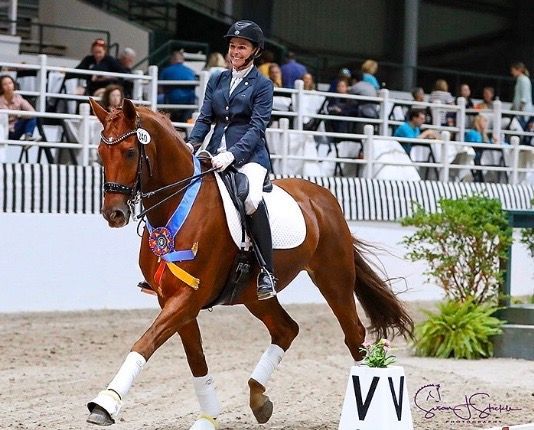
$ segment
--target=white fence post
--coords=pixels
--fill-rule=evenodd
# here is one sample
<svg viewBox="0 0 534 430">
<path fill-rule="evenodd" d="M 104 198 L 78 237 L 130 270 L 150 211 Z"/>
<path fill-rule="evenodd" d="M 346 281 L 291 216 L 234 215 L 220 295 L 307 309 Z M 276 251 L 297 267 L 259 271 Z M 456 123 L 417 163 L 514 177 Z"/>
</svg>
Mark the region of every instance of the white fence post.
<svg viewBox="0 0 534 430">
<path fill-rule="evenodd" d="M 520 147 L 519 146 L 520 140 L 518 136 L 512 136 L 511 138 L 512 152 L 512 171 L 511 184 L 515 186 L 518 182 L 518 173 L 517 168 L 518 170 L 519 156 L 519 151 Z"/>
<path fill-rule="evenodd" d="M 148 67 L 149 76 L 151 77 L 149 84 L 149 96 L 150 106 L 151 110 L 156 111 L 157 109 L 158 85 L 158 67 L 154 65 Z"/>
<path fill-rule="evenodd" d="M 135 79 L 133 80 L 133 84 L 132 99 L 135 100 L 142 100 L 143 98 L 143 81 L 140 79 Z M 144 71 L 140 70 L 136 70 L 132 73 L 138 76 L 142 76 Z"/>
<path fill-rule="evenodd" d="M 89 166 L 89 156 L 90 134 L 89 126 L 90 122 L 90 105 L 87 103 L 82 103 L 80 106 L 80 114 L 82 117 L 80 127 L 80 142 L 82 146 L 82 166 Z"/>
<path fill-rule="evenodd" d="M 282 151 L 281 170 L 283 175 L 288 175 L 288 168 L 287 164 L 288 160 L 287 158 L 289 154 L 289 131 L 288 133 L 289 126 L 289 118 L 281 118 L 279 121 L 280 128 L 282 131 L 281 135 L 282 147 Z"/>
<path fill-rule="evenodd" d="M 444 130 L 441 134 L 441 140 L 443 141 L 441 153 L 441 162 L 443 166 L 440 171 L 440 181 L 445 182 L 449 182 L 449 172 L 450 168 L 449 157 L 450 148 L 449 146 L 450 136 L 450 132 Z"/>
<path fill-rule="evenodd" d="M 17 8 L 18 8 L 17 4 L 17 0 L 9 0 L 8 20 L 11 21 L 9 27 L 9 34 L 13 36 L 16 36 L 17 32 Z"/>
<path fill-rule="evenodd" d="M 304 90 L 304 82 L 299 79 L 295 81 L 295 89 L 298 91 L 296 95 L 296 109 L 297 115 L 296 120 L 295 129 L 299 130 L 303 130 L 304 103 L 303 98 L 304 100 L 303 88 Z"/>
<path fill-rule="evenodd" d="M 365 178 L 372 179 L 374 175 L 374 162 L 373 139 L 374 127 L 370 124 L 366 124 L 364 127 L 364 133 L 366 136 L 364 142 L 364 158 L 366 161 L 366 171 Z"/>
<path fill-rule="evenodd" d="M 388 121 L 389 115 L 388 111 L 389 103 L 389 89 L 382 89 L 379 91 L 379 95 L 382 99 L 380 106 L 380 117 L 381 121 L 380 128 L 380 133 L 383 137 L 389 135 L 389 126 Z"/>
<path fill-rule="evenodd" d="M 433 103 L 437 106 L 431 108 L 432 116 L 432 124 L 435 126 L 441 126 L 441 118 L 443 110 L 442 109 L 440 105 L 441 105 L 441 101 L 438 100 Z"/>
<path fill-rule="evenodd" d="M 39 54 L 39 64 L 40 68 L 38 72 L 39 94 L 37 106 L 37 110 L 40 112 L 46 112 L 46 97 L 45 93 L 47 92 L 47 56 L 44 54 Z"/>
<path fill-rule="evenodd" d="M 504 143 L 501 138 L 502 130 L 502 102 L 499 100 L 495 100 L 493 107 L 493 132 L 492 130 L 493 141 L 500 144 Z"/>
<path fill-rule="evenodd" d="M 455 140 L 460 142 L 464 141 L 465 132 L 466 118 L 466 100 L 462 97 L 458 97 L 457 101 L 457 105 L 461 108 L 456 112 L 456 125 L 459 129 Z"/>
<path fill-rule="evenodd" d="M 198 112 L 201 109 L 204 99 L 207 85 L 210 77 L 210 73 L 207 71 L 201 71 L 199 74 L 199 82 L 198 103 Z"/>
</svg>

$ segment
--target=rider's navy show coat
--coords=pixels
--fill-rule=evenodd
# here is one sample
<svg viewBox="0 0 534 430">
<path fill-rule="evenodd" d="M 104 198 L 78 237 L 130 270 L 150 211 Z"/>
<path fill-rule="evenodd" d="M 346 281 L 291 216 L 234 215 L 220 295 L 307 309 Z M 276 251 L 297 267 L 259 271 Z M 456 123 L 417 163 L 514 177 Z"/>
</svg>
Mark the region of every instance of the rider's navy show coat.
<svg viewBox="0 0 534 430">
<path fill-rule="evenodd" d="M 270 161 L 268 152 L 266 148 L 265 131 L 271 117 L 273 98 L 273 85 L 271 81 L 259 73 L 256 67 L 253 67 L 230 95 L 229 92 L 232 75 L 231 70 L 226 70 L 219 74 L 211 77 L 207 85 L 204 101 L 199 116 L 188 140 L 194 145 L 202 143 L 210 130 L 211 124 L 215 124 L 214 132 L 209 143 L 206 148 L 209 152 L 215 155 L 220 146 L 223 134 L 225 135 L 226 147 L 235 156 L 235 165 L 239 167 L 250 162 L 255 162 L 270 170 Z"/>
</svg>

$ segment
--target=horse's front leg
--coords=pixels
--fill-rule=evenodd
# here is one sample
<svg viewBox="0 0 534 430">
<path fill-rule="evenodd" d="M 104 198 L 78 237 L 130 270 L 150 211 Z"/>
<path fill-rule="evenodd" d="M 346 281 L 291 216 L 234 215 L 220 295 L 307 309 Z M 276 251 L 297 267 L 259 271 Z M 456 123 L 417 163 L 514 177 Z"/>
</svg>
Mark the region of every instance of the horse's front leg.
<svg viewBox="0 0 534 430">
<path fill-rule="evenodd" d="M 110 425 L 114 423 L 124 398 L 138 375 L 147 361 L 159 347 L 186 324 L 195 319 L 198 312 L 195 314 L 193 307 L 188 305 L 186 298 L 178 296 L 168 299 L 157 317 L 150 327 L 133 346 L 120 369 L 106 389 L 99 393 L 97 397 L 88 404 L 90 413 L 87 422 L 99 425 Z"/>
<path fill-rule="evenodd" d="M 182 327 L 178 332 L 183 344 L 189 366 L 193 376 L 193 384 L 195 392 L 200 408 L 200 416 L 189 430 L 214 430 L 218 427 L 216 420 L 220 412 L 220 404 L 217 397 L 213 378 L 209 373 L 202 346 L 202 340 L 197 320 L 195 319 Z"/>
</svg>

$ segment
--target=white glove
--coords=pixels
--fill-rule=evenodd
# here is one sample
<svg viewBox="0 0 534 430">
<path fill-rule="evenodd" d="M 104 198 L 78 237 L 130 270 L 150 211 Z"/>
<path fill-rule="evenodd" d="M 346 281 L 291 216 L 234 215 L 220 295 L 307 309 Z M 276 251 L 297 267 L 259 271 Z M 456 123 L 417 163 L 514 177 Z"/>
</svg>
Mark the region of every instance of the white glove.
<svg viewBox="0 0 534 430">
<path fill-rule="evenodd" d="M 193 145 L 189 142 L 185 142 L 186 146 L 187 146 L 191 153 L 194 153 L 194 149 Z"/>
<path fill-rule="evenodd" d="M 227 151 L 220 153 L 214 157 L 213 157 L 211 161 L 213 167 L 217 168 L 217 171 L 221 172 L 225 170 L 234 160 L 234 156 L 231 152 Z"/>
</svg>

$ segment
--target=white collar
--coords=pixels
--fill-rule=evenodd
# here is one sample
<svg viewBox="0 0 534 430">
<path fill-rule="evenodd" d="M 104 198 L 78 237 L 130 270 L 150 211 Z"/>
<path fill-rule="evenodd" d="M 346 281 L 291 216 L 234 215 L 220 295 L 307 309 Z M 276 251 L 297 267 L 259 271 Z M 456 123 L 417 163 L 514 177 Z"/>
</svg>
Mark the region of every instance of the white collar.
<svg viewBox="0 0 534 430">
<path fill-rule="evenodd" d="M 252 60 L 251 63 L 249 67 L 245 69 L 238 71 L 234 69 L 232 69 L 232 79 L 236 79 L 237 78 L 242 79 L 247 76 L 254 66 L 254 64 Z"/>
</svg>

